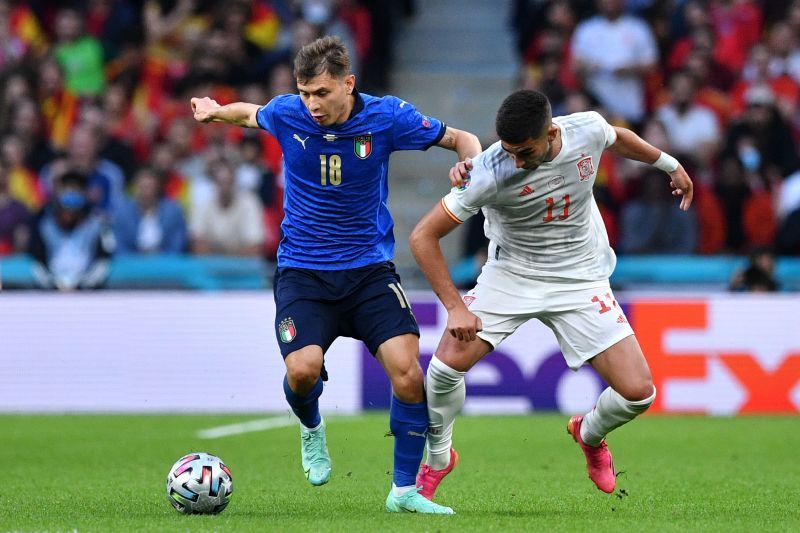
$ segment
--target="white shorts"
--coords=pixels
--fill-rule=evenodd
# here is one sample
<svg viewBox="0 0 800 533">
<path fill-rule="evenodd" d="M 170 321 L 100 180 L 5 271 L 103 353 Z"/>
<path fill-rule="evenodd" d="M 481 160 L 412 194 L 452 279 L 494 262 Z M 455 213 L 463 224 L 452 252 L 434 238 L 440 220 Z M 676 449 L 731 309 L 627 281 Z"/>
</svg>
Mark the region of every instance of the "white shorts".
<svg viewBox="0 0 800 533">
<path fill-rule="evenodd" d="M 615 300 L 608 281 L 546 281 L 528 278 L 509 271 L 501 266 L 504 261 L 489 261 L 483 268 L 475 287 L 463 297 L 470 311 L 481 319 L 483 328 L 477 335 L 497 349 L 501 342 L 527 321 L 536 318 L 553 331 L 569 367 L 576 371 L 587 361 L 633 333 L 622 309 Z"/>
</svg>

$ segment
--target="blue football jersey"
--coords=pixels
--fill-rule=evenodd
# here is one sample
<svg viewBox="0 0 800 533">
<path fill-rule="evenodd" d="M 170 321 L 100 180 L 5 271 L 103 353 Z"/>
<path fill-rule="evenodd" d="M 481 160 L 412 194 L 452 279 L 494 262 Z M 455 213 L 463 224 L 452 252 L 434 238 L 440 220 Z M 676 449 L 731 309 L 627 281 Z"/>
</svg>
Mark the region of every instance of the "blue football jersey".
<svg viewBox="0 0 800 533">
<path fill-rule="evenodd" d="M 283 238 L 278 248 L 278 266 L 328 270 L 348 269 L 391 260 L 394 252 L 393 221 L 388 208 L 388 166 L 391 153 L 398 150 L 425 150 L 439 141 L 444 135 L 445 125 L 439 120 L 422 115 L 414 106 L 394 96 L 376 97 L 354 91 L 356 102 L 350 117 L 342 124 L 325 127 L 316 123 L 298 95 L 283 95 L 276 97 L 259 109 L 256 116 L 258 125 L 276 137 L 283 151 L 285 183 L 284 203 L 285 217 L 282 223 Z"/>
</svg>

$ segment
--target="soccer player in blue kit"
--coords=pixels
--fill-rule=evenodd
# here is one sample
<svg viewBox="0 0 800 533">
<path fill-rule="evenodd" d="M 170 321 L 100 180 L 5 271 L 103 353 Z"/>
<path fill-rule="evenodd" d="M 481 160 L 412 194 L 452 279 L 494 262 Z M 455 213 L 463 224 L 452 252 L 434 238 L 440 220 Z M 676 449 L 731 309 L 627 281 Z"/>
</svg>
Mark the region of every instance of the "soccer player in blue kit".
<svg viewBox="0 0 800 533">
<path fill-rule="evenodd" d="M 386 501 L 387 511 L 452 514 L 452 509 L 434 503 L 420 495 L 414 481 L 425 449 L 428 416 L 419 357 L 418 326 L 391 260 L 394 252 L 393 222 L 388 207 L 388 164 L 391 153 L 398 150 L 424 150 L 434 145 L 456 151 L 459 162 L 482 151 L 477 137 L 419 113 L 411 104 L 394 96 L 376 97 L 357 92 L 346 48 L 337 37 L 322 37 L 299 50 L 293 65 L 299 95 L 280 95 L 263 106 L 241 102 L 221 106 L 210 98 L 191 98 L 194 118 L 201 122 L 221 122 L 266 130 L 275 136 L 283 149 L 285 169 L 285 211 L 274 286 L 276 309 L 275 330 L 287 370 L 283 385 L 287 401 L 301 422 L 301 452 L 303 468 L 311 485 L 324 485 L 331 477 L 331 462 L 318 403 L 323 387 L 325 351 L 339 335 L 361 339 L 385 370 L 393 389 L 390 412 L 390 428 L 395 437 L 393 484 Z M 459 185 L 460 176 L 451 175 L 452 185 Z"/>
</svg>

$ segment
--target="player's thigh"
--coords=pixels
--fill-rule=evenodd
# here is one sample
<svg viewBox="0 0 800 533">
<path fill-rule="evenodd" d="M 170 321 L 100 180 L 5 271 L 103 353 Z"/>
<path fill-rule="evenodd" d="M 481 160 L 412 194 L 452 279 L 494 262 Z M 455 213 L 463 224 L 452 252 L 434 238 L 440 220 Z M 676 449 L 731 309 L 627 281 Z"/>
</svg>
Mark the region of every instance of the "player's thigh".
<svg viewBox="0 0 800 533">
<path fill-rule="evenodd" d="M 407 346 L 408 356 L 416 360 L 418 356 L 418 347 L 419 329 L 410 304 L 400 283 L 400 279 L 391 263 L 382 263 L 375 266 L 371 273 L 361 281 L 359 285 L 345 301 L 340 304 L 342 325 L 347 335 L 363 341 L 373 355 L 377 355 L 379 348 L 392 338 L 409 335 L 410 338 L 400 344 Z"/>
<path fill-rule="evenodd" d="M 606 282 L 599 284 L 560 284 L 551 286 L 547 296 L 549 301 L 548 310 L 537 317 L 543 323 L 551 329 L 555 334 L 562 352 L 569 367 L 576 371 L 586 362 L 633 334 L 632 330 L 622 309 L 617 303 L 610 288 Z"/>
<path fill-rule="evenodd" d="M 598 373 L 612 388 L 629 401 L 640 401 L 652 396 L 654 391 L 651 373 L 638 341 L 634 335 L 630 335 L 605 350 L 593 358 L 589 362 Z"/>
<path fill-rule="evenodd" d="M 419 338 L 409 332 L 403 335 L 397 335 L 383 342 L 376 351 L 375 357 L 381 365 L 392 383 L 404 380 L 422 383 L 422 370 L 419 365 Z"/>
<path fill-rule="evenodd" d="M 484 266 L 475 286 L 463 298 L 469 310 L 481 320 L 482 328 L 476 335 L 484 342 L 460 344 L 444 334 L 437 350 L 437 357 L 450 359 L 456 367 L 468 369 L 487 353 L 496 348 L 523 324 L 541 312 L 546 303 L 542 297 L 543 287 L 542 283 L 510 271 L 503 267 L 502 262 L 489 262 Z"/>
<path fill-rule="evenodd" d="M 276 308 L 275 323 L 275 333 L 282 356 L 286 358 L 289 354 L 313 345 L 320 347 L 322 354 L 326 351 L 338 335 L 338 312 L 335 305 L 322 299 L 323 290 L 320 280 L 306 272 L 293 269 L 284 269 L 275 279 L 274 292 Z"/>
<path fill-rule="evenodd" d="M 451 368 L 460 372 L 466 372 L 469 370 L 486 355 L 493 350 L 493 346 L 483 338 L 479 337 L 472 341 L 462 341 L 445 331 L 442 336 L 435 353 L 436 357 L 445 364 Z"/>
</svg>

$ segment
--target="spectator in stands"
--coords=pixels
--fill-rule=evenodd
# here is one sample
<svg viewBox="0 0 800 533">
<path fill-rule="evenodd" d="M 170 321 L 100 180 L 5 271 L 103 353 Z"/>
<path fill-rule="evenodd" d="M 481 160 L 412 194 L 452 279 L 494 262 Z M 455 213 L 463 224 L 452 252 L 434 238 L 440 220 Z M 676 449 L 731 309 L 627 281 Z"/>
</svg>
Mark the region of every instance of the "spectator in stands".
<svg viewBox="0 0 800 533">
<path fill-rule="evenodd" d="M 690 254 L 695 251 L 697 244 L 697 222 L 693 211 L 683 211 L 672 201 L 672 197 L 664 192 L 663 173 L 648 171 L 641 178 L 641 194 L 624 205 L 621 216 L 621 236 L 619 242 L 620 252 L 626 254 L 666 253 L 670 254 Z"/>
<path fill-rule="evenodd" d="M 800 169 L 789 176 L 780 184 L 778 192 L 777 210 L 778 226 L 775 243 L 776 253 L 787 255 L 800 255 Z"/>
<path fill-rule="evenodd" d="M 81 108 L 79 119 L 79 123 L 89 125 L 97 135 L 98 157 L 102 160 L 107 160 L 119 167 L 123 174 L 125 184 L 130 183 L 138 166 L 134 152 L 129 144 L 111 135 L 111 128 L 112 124 L 108 119 L 102 106 L 94 104 L 84 104 Z"/>
<path fill-rule="evenodd" d="M 103 49 L 99 41 L 85 32 L 83 21 L 84 17 L 79 10 L 69 7 L 65 7 L 58 12 L 55 23 L 56 42 L 54 52 L 56 58 L 64 71 L 66 87 L 71 91 L 80 96 L 92 96 L 100 94 L 105 85 L 105 78 L 103 69 L 104 61 Z"/>
<path fill-rule="evenodd" d="M 30 213 L 23 204 L 12 197 L 9 190 L 9 168 L 6 162 L 0 157 L 0 256 L 24 252 L 28 248 L 29 235 Z"/>
<path fill-rule="evenodd" d="M 178 203 L 181 207 L 184 213 L 188 213 L 189 207 L 189 198 L 190 194 L 188 181 L 175 169 L 175 159 L 173 148 L 169 145 L 165 143 L 158 143 L 153 149 L 150 159 L 150 169 L 158 176 L 164 197 L 172 200 Z"/>
<path fill-rule="evenodd" d="M 784 72 L 773 72 L 771 68 L 772 57 L 769 48 L 762 44 L 757 44 L 750 50 L 748 63 L 744 67 L 741 80 L 732 88 L 733 112 L 738 115 L 743 112 L 748 102 L 746 100 L 752 89 L 764 88 L 770 90 L 774 98 L 774 105 L 786 120 L 792 120 L 797 109 L 798 98 L 800 97 L 800 87 L 791 76 Z"/>
<path fill-rule="evenodd" d="M 40 288 L 66 290 L 101 288 L 106 282 L 109 271 L 109 260 L 113 251 L 114 241 L 112 234 L 101 218 L 91 211 L 87 176 L 71 171 L 56 178 L 51 202 L 36 218 L 32 223 L 30 252 L 35 262 L 33 272 L 36 283 Z"/>
<path fill-rule="evenodd" d="M 769 176 L 774 175 L 781 177 L 787 176 L 800 167 L 800 161 L 790 127 L 778 112 L 775 106 L 775 96 L 771 89 L 765 86 L 756 86 L 749 88 L 745 95 L 747 107 L 742 117 L 729 127 L 725 144 L 725 153 L 738 155 L 746 169 L 759 168 Z"/>
<path fill-rule="evenodd" d="M 265 230 L 264 257 L 269 260 L 276 260 L 278 245 L 282 236 L 280 225 L 284 217 L 283 206 L 283 189 L 282 176 L 276 176 L 263 162 L 262 154 L 263 145 L 258 135 L 252 135 L 247 131 L 245 136 L 241 142 L 241 149 L 242 161 L 236 169 L 236 182 L 238 187 L 255 193 L 260 199 L 263 209 Z"/>
<path fill-rule="evenodd" d="M 53 167 L 65 167 L 86 176 L 88 180 L 88 193 L 92 207 L 102 214 L 111 215 L 113 211 L 121 202 L 124 197 L 124 175 L 119 166 L 108 160 L 99 158 L 99 149 L 100 135 L 92 125 L 84 123 L 76 125 L 70 136 L 68 149 L 64 157 L 43 169 L 41 177 L 46 189 L 53 186 L 55 172 Z"/>
<path fill-rule="evenodd" d="M 670 81 L 672 102 L 659 108 L 655 114 L 656 118 L 664 125 L 670 144 L 676 155 L 683 159 L 690 154 L 705 167 L 709 167 L 717 154 L 721 138 L 721 132 L 716 115 L 708 108 L 697 104 L 695 100 L 695 82 L 689 74 L 684 72 L 675 73 Z"/>
<path fill-rule="evenodd" d="M 623 0 L 598 0 L 597 4 L 600 14 L 578 24 L 572 39 L 572 51 L 576 72 L 583 79 L 586 89 L 594 95 L 608 112 L 637 126 L 645 119 L 645 101 L 644 78 L 654 67 L 658 58 L 658 52 L 652 31 L 643 19 L 623 13 Z"/>
<path fill-rule="evenodd" d="M 172 200 L 163 197 L 161 181 L 155 171 L 147 166 L 137 171 L 133 184 L 134 198 L 126 199 L 115 214 L 113 227 L 117 245 L 117 252 L 121 254 L 132 253 L 145 254 L 164 253 L 179 254 L 186 251 L 188 238 L 185 220 L 180 206 Z"/>
<path fill-rule="evenodd" d="M 730 290 L 736 292 L 774 292 L 779 290 L 780 286 L 774 274 L 775 260 L 774 252 L 768 248 L 757 248 L 750 253 L 748 262 L 745 267 L 735 273 L 732 278 L 729 287 Z"/>
<path fill-rule="evenodd" d="M 50 162 L 55 156 L 54 150 L 49 143 L 43 133 L 42 117 L 35 102 L 26 96 L 15 101 L 8 114 L 9 118 L 5 132 L 12 133 L 19 138 L 23 146 L 25 166 L 38 174 L 44 165 Z"/>
<path fill-rule="evenodd" d="M 11 22 L 11 6 L 6 0 L 0 3 L 0 69 L 4 69 L 9 67 L 13 67 L 21 62 L 27 50 L 24 42 L 13 33 Z"/>
<path fill-rule="evenodd" d="M 11 196 L 24 204 L 29 211 L 36 212 L 41 208 L 45 200 L 44 192 L 41 186 L 38 175 L 25 165 L 24 143 L 19 136 L 12 134 L 6 134 L 0 141 L 0 156 L 4 159 L 8 169 L 8 185 Z"/>
<path fill-rule="evenodd" d="M 753 0 L 711 0 L 709 5 L 710 19 L 716 35 L 715 58 L 733 72 L 739 72 L 745 62 L 748 50 L 760 40 L 761 36 L 763 19 L 760 9 Z"/>
<path fill-rule="evenodd" d="M 769 72 L 771 77 L 778 77 L 784 75 L 789 75 L 796 83 L 800 84 L 800 43 L 797 41 L 800 36 L 796 34 L 789 22 L 782 20 L 775 23 L 769 31 L 769 35 L 768 44 L 770 53 Z M 798 9 L 800 10 L 800 4 L 796 3 Z"/>
<path fill-rule="evenodd" d="M 234 170 L 230 163 L 221 159 L 210 164 L 209 172 L 216 186 L 216 195 L 212 200 L 194 207 L 190 215 L 191 244 L 193 253 L 203 255 L 261 256 L 265 238 L 264 220 L 261 206 L 257 196 L 252 192 L 237 188 Z"/>
</svg>

